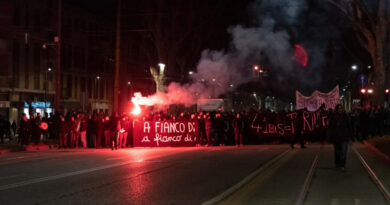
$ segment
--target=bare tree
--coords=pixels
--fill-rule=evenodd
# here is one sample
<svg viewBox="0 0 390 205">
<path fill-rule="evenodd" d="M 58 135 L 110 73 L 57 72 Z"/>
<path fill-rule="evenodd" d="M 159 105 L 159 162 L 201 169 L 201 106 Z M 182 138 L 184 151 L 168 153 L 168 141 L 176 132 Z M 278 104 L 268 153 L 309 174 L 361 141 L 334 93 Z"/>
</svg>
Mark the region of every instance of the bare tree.
<svg viewBox="0 0 390 205">
<path fill-rule="evenodd" d="M 212 2 L 208 1 L 194 0 L 145 0 L 146 15 L 144 19 L 146 26 L 150 31 L 150 37 L 148 35 L 149 45 L 146 49 L 146 55 L 149 60 L 150 65 L 155 65 L 159 62 L 166 64 L 165 80 L 170 81 L 174 81 L 183 82 L 188 71 L 195 69 L 196 64 L 200 57 L 201 52 L 207 40 L 213 37 L 214 34 L 209 27 L 217 25 L 215 16 L 220 15 L 208 7 L 210 4 L 220 8 L 224 6 L 224 1 L 217 0 Z"/>
<path fill-rule="evenodd" d="M 390 55 L 390 15 L 389 0 L 377 0 L 373 1 L 357 0 L 327 0 L 337 7 L 349 20 L 360 44 L 369 54 L 373 65 L 373 72 L 372 78 L 374 81 L 375 104 L 383 104 L 385 93 L 385 86 L 390 85 L 389 79 L 390 75 L 389 69 Z"/>
</svg>

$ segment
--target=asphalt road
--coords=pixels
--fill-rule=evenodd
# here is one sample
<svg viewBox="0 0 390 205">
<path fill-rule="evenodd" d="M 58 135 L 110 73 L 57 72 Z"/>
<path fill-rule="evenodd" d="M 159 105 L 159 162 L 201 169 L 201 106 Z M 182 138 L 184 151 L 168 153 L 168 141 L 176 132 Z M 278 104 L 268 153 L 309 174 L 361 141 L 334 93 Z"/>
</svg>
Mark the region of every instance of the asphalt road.
<svg viewBox="0 0 390 205">
<path fill-rule="evenodd" d="M 285 145 L 266 145 L 262 146 L 226 147 L 215 147 L 126 149 L 114 151 L 107 149 L 73 150 L 69 149 L 15 153 L 0 155 L 0 204 L 164 204 L 200 204 L 204 203 L 239 204 L 294 204 L 314 159 L 318 154 L 318 164 L 315 168 L 315 174 L 309 184 L 309 190 L 305 198 L 305 204 L 386 204 L 384 197 L 372 181 L 364 168 L 350 149 L 347 172 L 337 172 L 332 167 L 332 146 L 309 145 L 308 149 L 291 149 Z M 381 178 L 386 186 L 390 185 L 390 169 L 388 165 L 362 146 L 357 146 L 357 149 Z"/>
</svg>

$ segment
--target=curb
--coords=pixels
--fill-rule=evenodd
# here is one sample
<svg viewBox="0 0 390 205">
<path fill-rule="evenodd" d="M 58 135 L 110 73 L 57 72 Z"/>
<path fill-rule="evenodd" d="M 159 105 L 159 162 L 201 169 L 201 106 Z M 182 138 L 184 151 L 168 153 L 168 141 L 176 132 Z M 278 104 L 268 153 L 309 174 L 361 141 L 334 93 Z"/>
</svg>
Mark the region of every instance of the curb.
<svg viewBox="0 0 390 205">
<path fill-rule="evenodd" d="M 37 146 L 35 145 L 29 145 L 21 147 L 17 147 L 16 149 L 12 148 L 12 149 L 7 148 L 5 149 L 0 149 L 0 155 L 12 153 L 18 152 L 33 151 L 40 151 L 53 149 L 55 147 L 54 145 L 42 144 Z M 51 145 L 51 149 L 50 147 Z"/>
<path fill-rule="evenodd" d="M 7 153 L 13 152 L 9 149 L 0 149 L 0 155 L 5 154 L 9 154 Z"/>
<path fill-rule="evenodd" d="M 365 141 L 363 143 L 364 145 L 378 156 L 388 163 L 389 165 L 390 163 L 390 157 L 382 152 L 374 146 L 371 144 Z"/>
</svg>

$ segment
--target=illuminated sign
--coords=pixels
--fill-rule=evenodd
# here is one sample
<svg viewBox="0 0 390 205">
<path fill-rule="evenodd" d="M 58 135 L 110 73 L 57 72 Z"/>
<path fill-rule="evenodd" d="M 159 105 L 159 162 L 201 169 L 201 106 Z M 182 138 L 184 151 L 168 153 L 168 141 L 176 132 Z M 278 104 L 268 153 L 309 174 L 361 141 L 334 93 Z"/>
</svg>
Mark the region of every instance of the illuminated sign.
<svg viewBox="0 0 390 205">
<path fill-rule="evenodd" d="M 46 102 L 46 106 L 45 107 L 45 102 L 41 101 L 37 101 L 39 102 L 31 102 L 31 107 L 34 108 L 50 108 L 51 104 L 50 102 Z M 29 108 L 29 104 L 26 102 L 24 102 L 24 106 L 25 108 Z"/>
</svg>

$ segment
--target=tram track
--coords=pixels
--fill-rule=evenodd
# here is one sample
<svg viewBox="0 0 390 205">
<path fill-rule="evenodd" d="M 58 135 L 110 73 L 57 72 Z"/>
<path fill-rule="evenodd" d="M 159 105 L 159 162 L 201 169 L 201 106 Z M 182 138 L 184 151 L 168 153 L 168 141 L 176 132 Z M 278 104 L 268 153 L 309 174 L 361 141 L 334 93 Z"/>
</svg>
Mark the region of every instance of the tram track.
<svg viewBox="0 0 390 205">
<path fill-rule="evenodd" d="M 297 163 L 297 158 L 303 156 L 298 154 L 305 153 L 305 150 L 287 150 L 283 153 L 278 155 L 269 161 L 257 171 L 224 192 L 213 198 L 203 203 L 204 205 L 209 204 L 258 204 L 255 202 L 260 202 L 263 204 L 292 204 L 296 205 L 313 204 L 313 200 L 320 200 L 320 202 L 326 204 L 326 200 L 332 204 L 331 200 L 346 200 L 344 199 L 330 198 L 334 191 L 323 189 L 318 189 L 318 184 L 329 184 L 326 178 L 322 178 L 324 174 L 342 179 L 343 176 L 349 178 L 358 175 L 352 174 L 357 172 L 359 176 L 363 176 L 367 173 L 369 178 L 364 179 L 367 184 L 371 181 L 375 184 L 370 191 L 378 193 L 374 196 L 380 196 L 379 192 L 375 191 L 377 187 L 384 199 L 383 203 L 390 204 L 390 194 L 388 189 L 371 167 L 365 159 L 353 145 L 351 148 L 350 157 L 355 155 L 354 164 L 355 168 L 363 166 L 364 167 L 357 170 L 337 171 L 329 171 L 334 169 L 329 167 L 334 164 L 332 159 L 333 151 L 331 146 L 325 147 L 321 146 L 316 150 L 311 150 L 311 152 L 306 152 L 306 159 L 311 161 L 304 166 L 301 164 L 297 169 L 303 170 L 302 175 L 296 177 L 290 185 L 296 187 L 293 195 L 280 194 L 280 196 L 271 198 L 263 193 L 271 188 L 275 189 L 275 191 L 281 190 L 269 185 L 281 181 L 276 179 L 286 177 L 280 174 L 285 173 L 285 169 L 291 168 L 291 164 Z M 353 191 L 346 191 L 346 193 L 350 193 L 355 196 L 357 194 Z M 345 182 L 341 182 L 340 187 L 345 186 Z M 360 197 L 352 199 L 359 201 Z M 370 200 L 365 198 L 361 200 Z M 374 200 L 379 198 L 370 198 Z M 321 174 L 317 176 L 319 171 Z M 281 184 L 280 188 L 284 187 Z M 347 198 L 349 195 L 345 195 Z"/>
<path fill-rule="evenodd" d="M 353 145 L 352 149 L 359 160 L 367 172 L 370 178 L 382 194 L 388 204 L 390 204 L 390 193 L 388 189 L 370 166 L 364 158 L 354 146 Z"/>
</svg>

